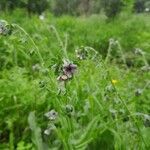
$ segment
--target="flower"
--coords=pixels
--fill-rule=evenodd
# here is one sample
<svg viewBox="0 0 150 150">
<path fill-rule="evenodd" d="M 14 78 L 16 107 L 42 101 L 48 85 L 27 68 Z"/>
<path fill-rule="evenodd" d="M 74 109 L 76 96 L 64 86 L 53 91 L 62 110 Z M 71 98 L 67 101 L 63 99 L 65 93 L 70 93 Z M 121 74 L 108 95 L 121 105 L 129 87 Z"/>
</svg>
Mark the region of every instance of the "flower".
<svg viewBox="0 0 150 150">
<path fill-rule="evenodd" d="M 0 34 L 3 34 L 4 27 L 0 25 Z"/>
<path fill-rule="evenodd" d="M 39 82 L 39 86 L 40 88 L 44 88 L 46 85 L 47 84 L 46 81 L 42 80 L 40 81 Z"/>
<path fill-rule="evenodd" d="M 68 80 L 68 76 L 66 75 L 61 75 L 56 79 L 59 81 L 64 81 Z"/>
<path fill-rule="evenodd" d="M 109 93 L 110 92 L 114 92 L 115 91 L 113 86 L 111 84 L 105 87 L 105 91 Z"/>
<path fill-rule="evenodd" d="M 77 68 L 77 65 L 74 64 L 70 62 L 66 61 L 64 61 L 63 68 L 63 74 L 68 76 L 68 78 L 72 78 L 72 77 L 74 73 Z"/>
<path fill-rule="evenodd" d="M 46 135 L 50 135 L 51 129 L 47 129 L 45 130 L 44 131 L 45 136 Z"/>
<path fill-rule="evenodd" d="M 118 81 L 114 79 L 113 79 L 110 81 L 114 84 L 116 84 Z"/>
<path fill-rule="evenodd" d="M 0 35 L 5 35 L 3 36 L 10 35 L 12 32 L 12 25 L 7 23 L 5 20 L 0 20 Z"/>
<path fill-rule="evenodd" d="M 73 112 L 74 109 L 72 105 L 68 104 L 65 106 L 66 113 L 70 113 Z"/>
<path fill-rule="evenodd" d="M 145 72 L 149 72 L 150 71 L 150 67 L 148 66 L 143 66 L 141 69 L 141 71 Z"/>
<path fill-rule="evenodd" d="M 1 35 L 5 35 L 6 29 L 6 28 L 1 22 L 0 25 L 0 33 Z"/>
<path fill-rule="evenodd" d="M 85 47 L 81 47 L 81 49 L 75 50 L 76 56 L 78 59 L 82 60 L 86 58 L 88 54 L 87 55 L 87 51 L 83 48 Z"/>
<path fill-rule="evenodd" d="M 109 41 L 109 45 L 111 46 L 115 46 L 119 44 L 119 41 L 114 39 L 115 38 L 110 38 Z"/>
<path fill-rule="evenodd" d="M 66 80 L 67 82 L 67 80 L 72 78 L 75 71 L 77 67 L 78 66 L 74 64 L 67 60 L 68 61 L 64 60 L 64 63 L 61 69 L 61 76 L 60 74 L 57 78 L 58 81 L 65 83 Z"/>
<path fill-rule="evenodd" d="M 37 72 L 41 69 L 40 65 L 38 64 L 36 64 L 32 66 L 32 71 Z"/>
<path fill-rule="evenodd" d="M 48 135 L 53 134 L 51 133 L 55 130 L 56 126 L 52 123 L 48 124 L 48 127 L 44 130 L 44 134 L 48 136 Z"/>
<path fill-rule="evenodd" d="M 143 55 L 143 53 L 144 53 L 142 49 L 138 48 L 135 48 L 134 54 L 135 53 L 137 55 Z"/>
<path fill-rule="evenodd" d="M 113 119 L 115 119 L 115 118 L 117 114 L 117 110 L 110 108 L 109 111 L 111 114 Z"/>
<path fill-rule="evenodd" d="M 135 92 L 135 96 L 140 96 L 142 93 L 142 89 L 136 89 Z"/>
<path fill-rule="evenodd" d="M 55 120 L 56 120 L 56 119 L 58 115 L 58 114 L 53 108 L 52 110 L 44 114 L 48 119 L 52 121 Z"/>
</svg>

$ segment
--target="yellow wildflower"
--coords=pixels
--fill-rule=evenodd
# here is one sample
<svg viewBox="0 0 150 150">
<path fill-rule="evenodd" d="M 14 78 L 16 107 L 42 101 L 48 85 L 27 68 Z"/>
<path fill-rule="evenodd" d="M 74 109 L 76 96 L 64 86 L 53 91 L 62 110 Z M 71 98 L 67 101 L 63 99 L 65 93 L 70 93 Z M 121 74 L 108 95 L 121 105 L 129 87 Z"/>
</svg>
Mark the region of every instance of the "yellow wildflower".
<svg viewBox="0 0 150 150">
<path fill-rule="evenodd" d="M 112 79 L 111 83 L 112 82 L 114 84 L 115 84 L 119 81 L 118 80 Z"/>
</svg>

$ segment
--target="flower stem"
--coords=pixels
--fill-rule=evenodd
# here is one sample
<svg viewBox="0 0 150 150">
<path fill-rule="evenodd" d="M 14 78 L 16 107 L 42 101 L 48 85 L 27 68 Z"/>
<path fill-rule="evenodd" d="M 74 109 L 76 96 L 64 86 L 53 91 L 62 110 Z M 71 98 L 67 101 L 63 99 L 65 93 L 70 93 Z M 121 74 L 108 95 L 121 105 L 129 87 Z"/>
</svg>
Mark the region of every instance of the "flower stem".
<svg viewBox="0 0 150 150">
<path fill-rule="evenodd" d="M 38 47 L 37 46 L 34 41 L 28 33 L 21 27 L 17 24 L 12 24 L 14 28 L 15 27 L 18 28 L 20 30 L 27 36 L 28 36 L 28 37 L 34 46 L 36 50 L 38 56 L 40 60 L 42 67 L 44 65 L 44 61 Z"/>
</svg>

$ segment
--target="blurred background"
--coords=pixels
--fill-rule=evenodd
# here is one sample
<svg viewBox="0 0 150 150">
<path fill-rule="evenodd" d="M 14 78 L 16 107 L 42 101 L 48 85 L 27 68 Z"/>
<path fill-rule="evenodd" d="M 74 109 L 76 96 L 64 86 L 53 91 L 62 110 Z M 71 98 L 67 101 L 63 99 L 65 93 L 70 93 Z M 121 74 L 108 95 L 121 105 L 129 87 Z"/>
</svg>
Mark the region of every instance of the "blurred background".
<svg viewBox="0 0 150 150">
<path fill-rule="evenodd" d="M 66 14 L 76 16 L 85 15 L 98 14 L 102 12 L 104 12 L 105 13 L 107 17 L 113 18 L 114 17 L 122 10 L 132 7 L 132 12 L 139 13 L 145 12 L 148 13 L 150 12 L 150 0 L 0 0 L 0 11 L 10 12 L 17 8 L 25 9 L 29 16 L 33 14 L 41 14 L 45 11 L 48 11 L 57 16 L 62 16 L 60 15 Z"/>
</svg>

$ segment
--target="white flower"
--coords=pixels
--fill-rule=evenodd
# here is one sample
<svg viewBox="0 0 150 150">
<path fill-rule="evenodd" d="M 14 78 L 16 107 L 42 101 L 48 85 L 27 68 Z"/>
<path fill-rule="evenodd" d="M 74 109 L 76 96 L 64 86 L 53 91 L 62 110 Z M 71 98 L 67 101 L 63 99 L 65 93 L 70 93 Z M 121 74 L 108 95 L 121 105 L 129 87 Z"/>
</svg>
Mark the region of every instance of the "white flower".
<svg viewBox="0 0 150 150">
<path fill-rule="evenodd" d="M 58 114 L 53 108 L 52 110 L 44 114 L 48 119 L 52 121 L 56 119 L 58 115 Z"/>
</svg>

